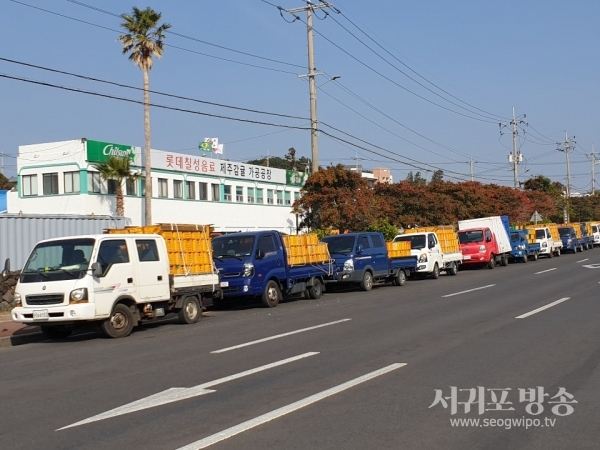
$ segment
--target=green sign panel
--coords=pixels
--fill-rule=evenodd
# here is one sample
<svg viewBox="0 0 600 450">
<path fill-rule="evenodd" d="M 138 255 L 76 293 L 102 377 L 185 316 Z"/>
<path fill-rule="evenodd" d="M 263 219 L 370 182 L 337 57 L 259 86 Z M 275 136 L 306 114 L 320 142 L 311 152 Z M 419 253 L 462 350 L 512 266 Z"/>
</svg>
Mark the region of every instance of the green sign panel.
<svg viewBox="0 0 600 450">
<path fill-rule="evenodd" d="M 114 156 L 112 157 L 128 158 L 132 164 L 136 164 L 137 155 L 134 148 L 135 147 L 118 144 L 109 143 L 98 141 L 86 140 L 87 156 L 87 161 L 92 162 L 103 162 L 107 161 L 109 157 Z"/>
<path fill-rule="evenodd" d="M 286 170 L 286 184 L 289 185 L 299 186 L 303 186 L 306 181 L 308 177 L 308 173 L 303 172 L 299 172 L 290 170 Z"/>
<path fill-rule="evenodd" d="M 203 151 L 212 152 L 212 143 L 210 142 L 205 142 L 205 141 L 199 143 L 199 150 Z"/>
</svg>

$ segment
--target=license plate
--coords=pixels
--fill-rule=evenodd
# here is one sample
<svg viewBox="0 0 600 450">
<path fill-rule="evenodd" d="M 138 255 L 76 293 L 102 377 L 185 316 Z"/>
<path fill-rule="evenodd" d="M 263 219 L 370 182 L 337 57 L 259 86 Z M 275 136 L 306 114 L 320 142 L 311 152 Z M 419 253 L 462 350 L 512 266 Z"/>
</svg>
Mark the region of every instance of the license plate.
<svg viewBox="0 0 600 450">
<path fill-rule="evenodd" d="M 464 256 L 463 257 L 464 260 L 469 260 L 471 259 L 471 255 L 466 255 Z"/>
<path fill-rule="evenodd" d="M 37 310 L 33 311 L 33 319 L 36 320 L 45 320 L 49 319 L 49 317 L 48 310 Z"/>
<path fill-rule="evenodd" d="M 226 281 L 222 281 L 224 282 L 220 282 L 220 287 L 229 287 L 229 283 Z"/>
</svg>

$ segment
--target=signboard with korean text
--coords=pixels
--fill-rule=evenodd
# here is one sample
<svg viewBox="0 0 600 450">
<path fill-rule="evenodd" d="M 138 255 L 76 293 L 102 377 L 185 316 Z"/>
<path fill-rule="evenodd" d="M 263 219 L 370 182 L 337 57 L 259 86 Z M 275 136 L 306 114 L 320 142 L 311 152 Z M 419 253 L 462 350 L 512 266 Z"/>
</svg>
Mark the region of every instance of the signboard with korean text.
<svg viewBox="0 0 600 450">
<path fill-rule="evenodd" d="M 119 144 L 109 143 L 99 141 L 87 140 L 86 143 L 86 159 L 90 162 L 105 162 L 112 156 L 116 157 L 127 158 L 130 160 L 131 165 L 141 165 L 141 148 Z"/>
<path fill-rule="evenodd" d="M 210 175 L 214 176 L 240 179 L 250 181 L 261 181 L 282 184 L 286 184 L 287 178 L 286 171 L 282 169 L 272 168 L 209 158 L 162 151 L 152 150 L 152 168 L 193 173 Z"/>
<path fill-rule="evenodd" d="M 290 170 L 286 170 L 286 184 L 294 186 L 303 186 L 308 178 L 309 174 L 305 172 L 301 172 Z"/>
</svg>

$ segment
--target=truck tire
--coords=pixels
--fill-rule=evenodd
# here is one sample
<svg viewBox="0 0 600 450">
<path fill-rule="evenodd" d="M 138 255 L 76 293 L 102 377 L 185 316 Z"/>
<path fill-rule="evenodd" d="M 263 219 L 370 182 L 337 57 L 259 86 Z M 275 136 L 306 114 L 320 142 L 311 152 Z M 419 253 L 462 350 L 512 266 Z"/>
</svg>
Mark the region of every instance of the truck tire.
<svg viewBox="0 0 600 450">
<path fill-rule="evenodd" d="M 548 258 L 552 258 L 554 256 L 554 252 L 551 248 L 550 251 L 548 254 Z"/>
<path fill-rule="evenodd" d="M 508 266 L 508 256 L 506 255 L 502 255 L 501 260 L 500 262 L 501 266 Z"/>
<path fill-rule="evenodd" d="M 561 251 L 559 247 L 556 251 L 556 255 L 558 258 L 561 254 Z"/>
<path fill-rule="evenodd" d="M 107 337 L 114 338 L 120 338 L 128 336 L 132 332 L 134 319 L 131 309 L 126 304 L 119 303 L 114 308 L 109 318 L 104 321 L 101 326 L 103 332 Z"/>
<path fill-rule="evenodd" d="M 523 256 L 521 260 L 523 263 L 527 263 L 528 262 L 528 258 L 526 254 L 525 256 Z"/>
<path fill-rule="evenodd" d="M 262 296 L 262 301 L 265 306 L 270 307 L 276 307 L 281 300 L 282 296 L 280 289 L 278 285 L 274 280 L 270 280 L 267 284 L 264 292 Z"/>
<path fill-rule="evenodd" d="M 307 288 L 309 298 L 314 299 L 318 299 L 322 296 L 323 288 L 321 281 L 317 278 L 313 280 L 313 285 L 308 287 L 308 290 Z"/>
<path fill-rule="evenodd" d="M 537 261 L 538 259 L 538 254 L 539 253 L 535 252 L 534 253 L 532 256 L 532 261 Z"/>
<path fill-rule="evenodd" d="M 371 272 L 367 270 L 367 271 L 364 272 L 362 281 L 360 284 L 360 286 L 363 291 L 369 291 L 372 289 L 373 285 L 373 276 Z"/>
<path fill-rule="evenodd" d="M 406 275 L 404 271 L 405 270 L 399 269 L 396 275 L 392 281 L 393 285 L 398 286 L 402 286 L 405 284 L 406 280 Z"/>
<path fill-rule="evenodd" d="M 179 322 L 185 324 L 190 324 L 198 322 L 202 317 L 202 313 L 201 309 L 200 304 L 196 296 L 188 296 L 184 298 L 183 303 L 181 308 L 178 312 Z"/>
<path fill-rule="evenodd" d="M 68 337 L 72 334 L 73 329 L 69 327 L 65 326 L 52 326 L 44 325 L 40 327 L 43 334 L 46 338 L 53 340 L 57 340 L 64 339 Z"/>
<path fill-rule="evenodd" d="M 435 263 L 434 266 L 433 270 L 431 274 L 432 279 L 438 279 L 439 277 L 439 272 L 440 274 L 438 263 Z"/>
<path fill-rule="evenodd" d="M 490 269 L 494 269 L 495 265 L 495 256 L 496 255 L 492 254 L 490 259 L 488 263 L 487 264 L 487 268 Z"/>
<path fill-rule="evenodd" d="M 453 276 L 457 275 L 458 271 L 457 263 L 456 262 L 452 262 L 450 266 L 446 271 L 447 274 Z"/>
</svg>

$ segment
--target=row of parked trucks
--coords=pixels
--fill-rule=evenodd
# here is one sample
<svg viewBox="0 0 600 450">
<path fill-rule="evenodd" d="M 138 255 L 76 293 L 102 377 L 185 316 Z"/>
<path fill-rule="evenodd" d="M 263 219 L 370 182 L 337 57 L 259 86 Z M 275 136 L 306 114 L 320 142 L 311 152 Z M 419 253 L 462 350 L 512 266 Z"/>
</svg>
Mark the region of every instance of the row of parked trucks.
<svg viewBox="0 0 600 450">
<path fill-rule="evenodd" d="M 22 270 L 14 294 L 17 305 L 12 312 L 13 321 L 38 324 L 49 338 L 60 339 L 69 336 L 78 325 L 98 325 L 106 335 L 114 338 L 128 336 L 136 325 L 155 321 L 174 312 L 184 324 L 197 322 L 208 305 L 220 306 L 234 298 L 259 296 L 266 307 L 275 307 L 285 296 L 302 295 L 314 299 L 320 298 L 327 284 L 353 284 L 368 292 L 376 282 L 387 282 L 397 286 L 404 285 L 408 276 L 438 278 L 442 272 L 452 276 L 457 274 L 460 266 L 506 266 L 509 262 L 535 260 L 540 256 L 553 257 L 567 251 L 578 252 L 600 244 L 600 224 L 576 224 L 511 227 L 506 215 L 458 221 L 458 232 L 449 226 L 408 229 L 388 243 L 381 232 L 358 232 L 326 236 L 319 242 L 315 234 L 290 236 L 274 231 L 256 231 L 212 236 L 210 226 L 167 224 L 111 230 L 103 234 L 69 237 L 41 241 L 36 245 Z M 11 267 L 8 259 L 2 276 L 6 276 Z"/>
</svg>

